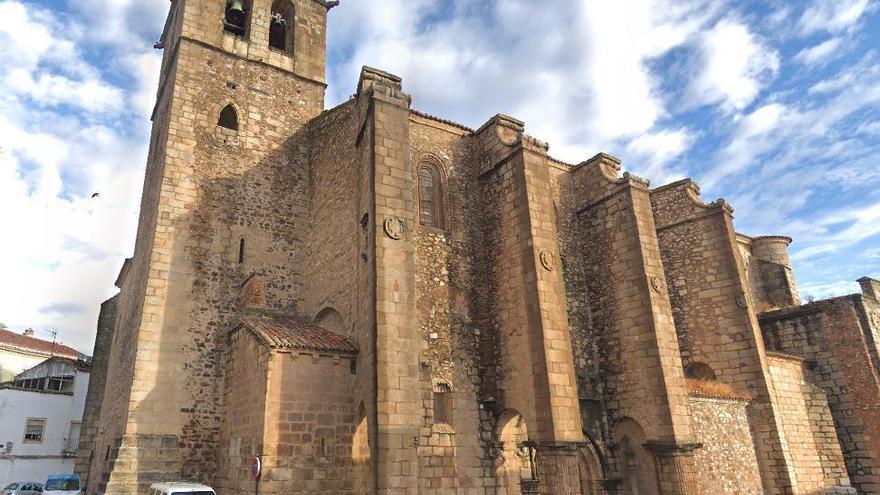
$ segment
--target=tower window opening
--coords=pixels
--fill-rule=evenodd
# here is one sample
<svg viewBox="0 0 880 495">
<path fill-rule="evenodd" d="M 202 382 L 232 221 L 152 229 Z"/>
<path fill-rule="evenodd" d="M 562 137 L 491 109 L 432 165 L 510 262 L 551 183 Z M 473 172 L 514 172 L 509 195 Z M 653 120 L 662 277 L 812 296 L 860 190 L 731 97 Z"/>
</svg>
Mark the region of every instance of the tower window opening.
<svg viewBox="0 0 880 495">
<path fill-rule="evenodd" d="M 226 5 L 224 21 L 224 30 L 233 34 L 240 36 L 245 36 L 247 29 L 247 23 L 249 11 L 249 6 L 247 0 L 227 0 Z"/>
<path fill-rule="evenodd" d="M 238 122 L 237 114 L 235 110 L 232 105 L 228 105 L 221 110 L 218 121 L 218 126 L 228 129 L 237 131 L 239 127 Z"/>
<path fill-rule="evenodd" d="M 238 263 L 241 264 L 244 262 L 245 252 L 245 240 L 242 236 L 239 243 L 238 259 Z"/>
<path fill-rule="evenodd" d="M 293 46 L 293 39 L 292 32 L 294 16 L 293 8 L 289 0 L 277 0 L 272 4 L 269 29 L 269 43 L 270 47 L 282 51 L 290 51 Z"/>
<path fill-rule="evenodd" d="M 444 228 L 443 194 L 441 177 L 439 169 L 434 164 L 424 164 L 420 166 L 418 173 L 419 197 L 419 220 L 421 225 L 427 227 L 440 229 Z"/>
</svg>

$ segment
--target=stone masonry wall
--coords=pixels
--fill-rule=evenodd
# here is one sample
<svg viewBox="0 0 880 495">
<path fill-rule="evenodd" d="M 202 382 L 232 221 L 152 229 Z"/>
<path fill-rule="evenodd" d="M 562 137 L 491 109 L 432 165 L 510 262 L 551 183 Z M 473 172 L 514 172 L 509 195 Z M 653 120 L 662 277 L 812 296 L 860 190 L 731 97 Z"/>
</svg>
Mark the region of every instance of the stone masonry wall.
<svg viewBox="0 0 880 495">
<path fill-rule="evenodd" d="M 861 286 L 862 292 L 862 296 L 857 303 L 857 310 L 861 317 L 861 322 L 866 343 L 874 366 L 875 371 L 880 377 L 880 281 L 868 277 L 864 277 L 858 280 Z"/>
<path fill-rule="evenodd" d="M 651 194 L 664 268 L 683 360 L 685 366 L 697 363 L 708 365 L 720 381 L 730 384 L 737 394 L 754 398 L 749 408 L 752 428 L 765 491 L 770 495 L 783 494 L 793 486 L 793 470 L 781 426 L 782 417 L 771 401 L 772 386 L 767 375 L 763 344 L 748 292 L 747 279 L 738 251 L 737 242 L 732 225 L 732 210 L 722 201 L 708 205 L 699 200 L 699 188 L 689 179 L 654 189 Z"/>
<path fill-rule="evenodd" d="M 222 495 L 248 494 L 254 491 L 254 482 L 249 479 L 250 458 L 264 454 L 264 435 L 266 424 L 267 373 L 272 356 L 268 348 L 263 345 L 247 329 L 240 329 L 228 334 L 228 340 L 224 363 L 223 411 L 224 415 L 220 437 L 221 451 L 218 456 L 217 476 L 214 487 Z"/>
<path fill-rule="evenodd" d="M 748 401 L 740 400 L 690 396 L 690 406 L 695 437 L 704 445 L 695 452 L 695 464 L 698 477 L 701 481 L 701 493 L 716 495 L 760 495 L 764 493 L 761 484 L 760 473 L 754 447 L 747 410 Z"/>
<path fill-rule="evenodd" d="M 820 455 L 824 454 L 812 435 L 812 426 L 808 403 L 809 397 L 801 359 L 783 355 L 768 355 L 769 373 L 774 385 L 773 402 L 779 410 L 784 411 L 785 419 L 783 425 L 786 441 L 793 461 L 795 493 L 822 493 L 825 483 Z"/>
<path fill-rule="evenodd" d="M 149 263 L 159 216 L 158 207 L 165 166 L 168 136 L 171 132 L 170 124 L 171 92 L 165 85 L 165 90 L 160 89 L 153 117 L 153 123 L 144 183 L 134 252 L 130 262 L 124 266 L 116 285 L 120 288 L 114 332 L 108 354 L 107 376 L 94 448 L 86 489 L 89 495 L 105 491 L 110 481 L 110 455 L 112 450 L 120 445 L 125 434 L 128 417 L 131 406 L 131 393 L 134 383 L 134 369 L 139 346 L 140 326 L 144 318 L 142 314 L 147 292 L 163 285 L 162 281 L 147 282 L 150 276 L 156 277 L 163 274 L 162 270 L 151 270 Z M 176 65 L 171 65 L 164 79 L 173 80 L 176 74 Z M 121 490 L 126 481 L 110 486 L 111 490 Z M 156 346 L 150 345 L 146 350 L 154 350 Z"/>
<path fill-rule="evenodd" d="M 360 126 L 356 100 L 350 100 L 340 106 L 325 112 L 309 124 L 307 131 L 311 144 L 308 180 L 310 197 L 304 243 L 305 247 L 302 259 L 303 283 L 307 290 L 303 291 L 302 314 L 312 319 L 322 311 L 331 308 L 339 313 L 343 321 L 343 333 L 354 341 L 367 344 L 370 335 L 360 333 L 361 322 L 356 319 L 361 302 L 360 297 L 363 287 L 358 277 L 369 268 L 361 255 L 367 251 L 363 234 L 360 176 L 363 172 L 355 144 Z"/>
<path fill-rule="evenodd" d="M 376 447 L 375 320 L 374 292 L 375 270 L 374 260 L 373 181 L 369 128 L 363 127 L 368 103 L 365 98 L 357 98 L 324 112 L 310 123 L 306 131 L 310 145 L 310 204 L 303 262 L 304 293 L 303 312 L 309 318 L 328 311 L 339 312 L 343 332 L 360 349 L 356 358 L 356 382 L 352 399 L 357 406 L 363 405 L 369 446 Z M 356 485 L 369 484 L 354 487 L 369 492 L 373 489 L 369 471 L 374 466 L 365 464 L 360 467 L 366 476 L 359 476 Z"/>
<path fill-rule="evenodd" d="M 471 260 L 466 236 L 469 222 L 474 222 L 474 217 L 466 213 L 470 171 L 464 160 L 468 148 L 461 140 L 469 131 L 412 113 L 410 117 L 410 154 L 415 198 L 418 203 L 418 170 L 420 165 L 427 162 L 440 169 L 443 176 L 445 222 L 442 229 L 418 226 L 416 232 L 416 301 L 423 341 L 420 362 L 420 386 L 424 419 L 419 442 L 419 475 L 420 493 L 431 494 L 463 493 L 473 495 L 482 495 L 493 481 L 489 472 L 492 460 L 487 456 L 488 436 L 482 426 L 488 414 L 478 404 L 480 379 L 478 345 L 479 334 L 472 322 L 468 293 L 472 287 Z M 452 390 L 452 423 L 442 424 L 436 420 L 433 397 L 435 389 L 445 385 Z"/>
<path fill-rule="evenodd" d="M 104 394 L 108 373 L 108 368 L 111 346 L 113 341 L 119 294 L 102 303 L 99 313 L 88 389 L 83 414 L 74 472 L 80 475 L 81 482 L 85 486 L 89 486 L 89 478 L 92 460 L 95 456 L 101 454 L 94 451 L 95 443 L 99 425 Z M 97 484 L 99 480 L 92 480 Z"/>
<path fill-rule="evenodd" d="M 321 88 L 191 42 L 182 41 L 179 51 L 179 70 L 172 113 L 172 135 L 160 209 L 161 229 L 157 232 L 152 267 L 168 269 L 167 276 L 157 272 L 157 283 L 167 283 L 150 296 L 156 314 L 149 333 L 159 346 L 153 359 L 144 360 L 138 372 L 153 376 L 148 390 L 135 387 L 133 400 L 143 404 L 129 422 L 138 432 L 178 435 L 182 446 L 182 475 L 212 480 L 218 443 L 221 368 L 217 367 L 225 331 L 231 326 L 238 286 L 254 272 L 265 276 L 270 307 L 297 313 L 302 281 L 297 270 L 308 195 L 306 161 L 289 135 L 319 110 Z M 239 111 L 239 131 L 230 134 L 216 125 L 220 109 L 231 102 Z M 242 263 L 238 263 L 240 239 L 246 241 Z M 156 367 L 158 363 L 179 363 L 175 366 Z M 291 97 L 312 91 L 310 96 Z"/>
<path fill-rule="evenodd" d="M 417 443 L 423 421 L 419 385 L 419 355 L 421 339 L 416 308 L 415 283 L 415 210 L 409 148 L 409 96 L 402 92 L 400 78 L 364 67 L 357 95 L 368 103 L 364 118 L 371 133 L 368 137 L 375 211 L 370 215 L 375 233 L 375 269 L 376 416 L 375 470 L 378 492 L 393 495 L 414 494 L 418 489 L 418 458 Z"/>
<path fill-rule="evenodd" d="M 766 304 L 773 308 L 782 308 L 800 305 L 800 300 L 794 279 L 791 262 L 788 253 L 788 246 L 792 241 L 789 237 L 777 236 L 765 236 L 752 238 L 752 250 L 754 262 L 760 277 Z"/>
<path fill-rule="evenodd" d="M 598 342 L 599 369 L 604 382 L 604 400 L 614 422 L 629 417 L 641 425 L 650 441 L 687 442 L 692 439 L 683 374 L 672 316 L 664 285 L 664 277 L 646 185 L 633 177 L 618 178 L 619 163 L 605 155 L 599 155 L 578 168 L 562 191 L 563 195 L 578 199 L 577 222 L 571 232 L 565 234 L 569 245 L 578 243 L 578 253 L 567 262 L 570 292 L 576 308 L 590 307 L 592 334 L 576 333 L 574 343 L 580 366 L 587 362 L 592 342 Z"/>
<path fill-rule="evenodd" d="M 145 188 L 143 214 L 154 217 L 141 219 L 139 238 L 131 275 L 139 282 L 132 293 L 134 305 L 120 304 L 120 315 L 132 314 L 121 332 L 133 337 L 125 359 L 135 370 L 120 374 L 130 381 L 130 408 L 112 416 L 125 422 L 125 433 L 166 443 L 165 437 L 174 437 L 181 447 L 179 468 L 173 473 L 153 470 L 150 475 L 165 478 L 175 475 L 211 482 L 214 475 L 218 442 L 222 337 L 230 323 L 237 287 L 257 270 L 266 277 L 270 305 L 296 313 L 302 280 L 297 278 L 295 255 L 301 248 L 302 217 L 307 201 L 307 168 L 302 146 L 296 146 L 298 129 L 323 109 L 323 78 L 308 77 L 322 71 L 326 6 L 302 0 L 297 13 L 299 48 L 296 57 L 280 54 L 281 62 L 296 58 L 289 68 L 304 76 L 274 68 L 260 53 L 260 38 L 233 40 L 235 55 L 218 50 L 225 42 L 218 2 L 193 1 L 183 4 L 182 21 L 174 20 L 163 41 L 169 46 L 155 119 L 150 170 Z M 219 110 L 230 103 L 238 112 L 239 128 L 236 132 L 217 127 Z M 251 19 L 258 27 L 261 15 L 268 16 L 269 4 L 260 0 Z M 121 428 L 119 424 L 103 443 L 119 442 Z M 245 261 L 237 263 L 240 239 L 246 240 Z M 128 392 L 114 395 L 114 403 L 128 401 Z M 140 477 L 141 491 L 151 480 Z M 178 25 L 184 37 L 176 38 Z M 121 481 L 120 490 L 132 484 Z"/>
<path fill-rule="evenodd" d="M 290 352 L 274 352 L 270 361 L 267 378 L 263 464 L 260 487 L 262 493 L 273 494 L 299 493 L 306 494 L 348 494 L 355 489 L 351 472 L 353 464 L 352 438 L 355 428 L 356 407 L 354 389 L 356 377 L 351 365 L 353 356 L 294 350 Z"/>
<path fill-rule="evenodd" d="M 880 382 L 873 369 L 858 304 L 861 296 L 846 296 L 804 305 L 799 307 L 765 313 L 760 316 L 762 330 L 768 349 L 802 357 L 809 361 L 816 384 L 826 395 L 836 431 L 843 453 L 851 483 L 860 493 L 871 494 L 880 493 L 880 481 L 878 467 L 880 448 L 875 442 L 880 436 Z"/>
<path fill-rule="evenodd" d="M 276 68 L 296 74 L 300 78 L 318 83 L 325 82 L 326 36 L 326 25 L 327 7 L 322 1 L 310 0 L 290 0 L 294 7 L 293 29 L 294 33 L 293 48 L 285 53 L 269 46 L 268 42 L 272 0 L 251 0 L 251 12 L 248 17 L 247 31 L 244 37 L 235 35 L 222 29 L 225 3 L 209 0 L 187 0 L 181 36 L 202 43 L 221 48 L 226 52 L 264 64 L 266 68 Z"/>
</svg>

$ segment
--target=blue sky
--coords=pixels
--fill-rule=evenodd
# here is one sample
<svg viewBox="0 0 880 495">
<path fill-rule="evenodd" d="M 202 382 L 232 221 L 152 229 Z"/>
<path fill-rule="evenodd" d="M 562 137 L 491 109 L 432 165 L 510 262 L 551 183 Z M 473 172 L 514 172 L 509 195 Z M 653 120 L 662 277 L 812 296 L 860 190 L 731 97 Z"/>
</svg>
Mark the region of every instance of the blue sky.
<svg viewBox="0 0 880 495">
<path fill-rule="evenodd" d="M 802 296 L 822 297 L 857 292 L 856 277 L 880 275 L 880 11 L 877 0 L 732 1 L 718 0 L 381 0 L 345 0 L 329 14 L 327 106 L 344 101 L 354 90 L 360 66 L 367 64 L 400 74 L 416 108 L 475 127 L 500 111 L 524 119 L 529 133 L 551 144 L 551 155 L 576 163 L 602 150 L 623 158 L 625 169 L 652 180 L 654 186 L 683 177 L 695 178 L 707 202 L 723 197 L 734 205 L 737 229 L 750 235 L 785 234 L 796 238 L 791 250 Z M 33 327 L 45 338 L 53 328 L 63 341 L 90 352 L 99 302 L 115 293 L 113 282 L 124 258 L 132 253 L 160 52 L 151 48 L 161 32 L 168 0 L 0 0 L 0 210 L 0 274 L 0 320 L 14 330 Z"/>
</svg>

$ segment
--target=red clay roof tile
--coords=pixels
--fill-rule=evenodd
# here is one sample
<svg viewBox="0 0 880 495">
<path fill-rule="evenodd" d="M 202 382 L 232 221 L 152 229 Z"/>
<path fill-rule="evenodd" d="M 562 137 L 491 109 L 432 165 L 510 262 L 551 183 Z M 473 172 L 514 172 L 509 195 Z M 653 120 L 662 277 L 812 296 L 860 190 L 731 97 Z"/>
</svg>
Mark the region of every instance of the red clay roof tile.
<svg viewBox="0 0 880 495">
<path fill-rule="evenodd" d="M 4 329 L 0 329 L 0 348 L 16 350 L 44 355 L 48 357 L 53 355 L 57 356 L 66 357 L 76 360 L 80 354 L 77 350 L 59 343 L 55 343 L 37 338 L 24 335 Z"/>
<path fill-rule="evenodd" d="M 290 348 L 351 353 L 357 352 L 357 347 L 347 338 L 292 316 L 261 312 L 242 315 L 242 325 L 249 329 L 254 333 L 270 347 L 277 348 Z"/>
</svg>

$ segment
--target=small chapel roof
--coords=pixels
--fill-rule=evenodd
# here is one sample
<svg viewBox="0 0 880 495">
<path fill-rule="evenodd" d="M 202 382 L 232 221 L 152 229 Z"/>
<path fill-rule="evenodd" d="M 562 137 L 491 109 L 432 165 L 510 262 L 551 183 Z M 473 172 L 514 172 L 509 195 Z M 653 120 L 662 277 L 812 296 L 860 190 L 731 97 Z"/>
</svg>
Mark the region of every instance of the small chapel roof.
<svg viewBox="0 0 880 495">
<path fill-rule="evenodd" d="M 241 327 L 245 327 L 260 339 L 267 347 L 282 349 L 306 349 L 311 350 L 350 353 L 357 353 L 357 348 L 348 338 L 293 316 L 274 313 L 267 311 L 257 311 L 247 313 L 241 317 Z"/>
</svg>

